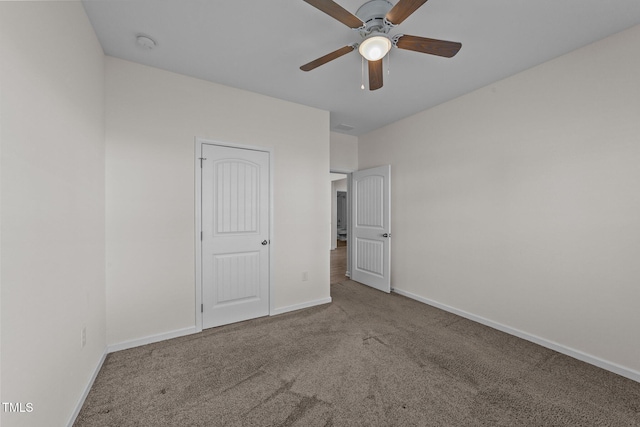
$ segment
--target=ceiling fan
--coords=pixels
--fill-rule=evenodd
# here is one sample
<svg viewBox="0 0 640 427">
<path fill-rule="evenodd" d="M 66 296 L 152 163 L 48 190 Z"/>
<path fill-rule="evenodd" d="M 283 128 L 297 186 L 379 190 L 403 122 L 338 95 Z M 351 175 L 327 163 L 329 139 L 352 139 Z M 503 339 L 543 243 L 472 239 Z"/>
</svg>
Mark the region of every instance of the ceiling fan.
<svg viewBox="0 0 640 427">
<path fill-rule="evenodd" d="M 299 68 L 304 71 L 312 70 L 357 49 L 368 62 L 369 90 L 375 90 L 383 87 L 383 65 L 382 61 L 392 47 L 450 58 L 457 54 L 461 47 L 461 43 L 401 34 L 389 36 L 389 31 L 401 23 L 428 0 L 400 0 L 394 5 L 387 0 L 371 0 L 363 4 L 354 15 L 332 0 L 303 0 L 313 6 L 349 27 L 358 31 L 363 39 L 362 42 L 348 45 L 312 61 Z"/>
</svg>

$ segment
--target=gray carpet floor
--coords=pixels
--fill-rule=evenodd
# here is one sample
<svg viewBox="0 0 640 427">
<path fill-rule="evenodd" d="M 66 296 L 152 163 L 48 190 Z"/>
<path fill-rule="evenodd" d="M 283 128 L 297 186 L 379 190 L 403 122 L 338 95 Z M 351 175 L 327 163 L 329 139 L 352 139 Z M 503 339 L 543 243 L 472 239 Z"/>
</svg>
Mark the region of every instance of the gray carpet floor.
<svg viewBox="0 0 640 427">
<path fill-rule="evenodd" d="M 640 426 L 640 384 L 542 347 L 393 293 L 388 295 L 349 281 L 331 286 L 332 304 L 207 330 L 201 333 L 109 354 L 74 425 L 87 426 Z"/>
</svg>

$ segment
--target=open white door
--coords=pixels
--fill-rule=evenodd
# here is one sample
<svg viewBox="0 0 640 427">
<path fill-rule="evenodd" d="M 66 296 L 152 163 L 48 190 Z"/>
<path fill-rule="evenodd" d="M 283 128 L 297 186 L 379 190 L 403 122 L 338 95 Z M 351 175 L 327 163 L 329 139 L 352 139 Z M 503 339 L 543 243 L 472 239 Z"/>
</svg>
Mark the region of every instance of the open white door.
<svg viewBox="0 0 640 427">
<path fill-rule="evenodd" d="M 390 164 L 374 168 L 359 171 L 352 173 L 352 188 L 351 192 L 352 202 L 352 264 L 351 279 L 388 293 L 390 292 L 390 239 L 391 235 L 390 224 Z"/>
</svg>

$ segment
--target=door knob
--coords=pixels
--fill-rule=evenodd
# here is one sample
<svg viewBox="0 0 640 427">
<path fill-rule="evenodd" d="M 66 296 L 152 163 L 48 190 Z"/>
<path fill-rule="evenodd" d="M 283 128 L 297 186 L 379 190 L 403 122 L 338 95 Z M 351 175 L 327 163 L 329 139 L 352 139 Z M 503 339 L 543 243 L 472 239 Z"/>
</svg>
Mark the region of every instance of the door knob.
<svg viewBox="0 0 640 427">
<path fill-rule="evenodd" d="M 268 243 L 268 241 L 266 240 L 264 240 L 260 243 L 263 245 L 267 245 Z"/>
</svg>

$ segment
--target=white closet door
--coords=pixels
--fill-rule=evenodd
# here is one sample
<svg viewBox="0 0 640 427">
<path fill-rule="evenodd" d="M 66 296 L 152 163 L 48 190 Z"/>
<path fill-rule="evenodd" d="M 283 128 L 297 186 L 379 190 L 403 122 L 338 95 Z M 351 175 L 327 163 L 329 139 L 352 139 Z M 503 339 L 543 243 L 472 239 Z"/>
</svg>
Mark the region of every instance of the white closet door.
<svg viewBox="0 0 640 427">
<path fill-rule="evenodd" d="M 203 329 L 269 315 L 269 211 L 270 207 L 269 192 L 269 153 L 260 151 L 202 144 L 202 281 Z"/>
</svg>

